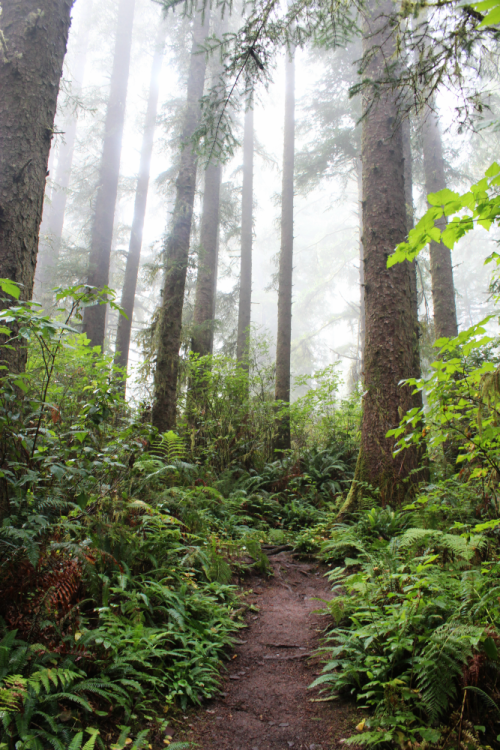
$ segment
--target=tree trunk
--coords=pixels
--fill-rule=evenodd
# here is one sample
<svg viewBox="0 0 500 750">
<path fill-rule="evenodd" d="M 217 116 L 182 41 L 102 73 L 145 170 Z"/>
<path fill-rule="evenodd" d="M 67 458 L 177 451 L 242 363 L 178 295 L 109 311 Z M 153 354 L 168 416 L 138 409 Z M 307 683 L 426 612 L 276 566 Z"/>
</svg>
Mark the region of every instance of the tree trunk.
<svg viewBox="0 0 500 750">
<path fill-rule="evenodd" d="M 2 0 L 0 22 L 0 276 L 23 284 L 21 299 L 30 300 L 32 295 L 49 154 L 53 130 L 59 87 L 71 18 L 72 0 Z M 26 363 L 26 349 L 18 342 L 13 350 L 2 349 L 1 359 L 13 371 L 23 371 Z"/>
<path fill-rule="evenodd" d="M 192 48 L 187 91 L 187 100 L 182 133 L 182 149 L 179 172 L 176 183 L 176 198 L 170 232 L 166 242 L 166 264 L 162 306 L 158 327 L 158 344 L 152 415 L 153 424 L 162 432 L 176 427 L 177 381 L 184 297 L 196 180 L 197 160 L 191 141 L 200 120 L 200 100 L 203 94 L 206 66 L 206 56 L 198 50 L 208 33 L 208 11 L 203 16 L 197 16 L 194 23 Z"/>
<path fill-rule="evenodd" d="M 365 282 L 366 340 L 365 350 L 363 411 L 361 445 L 354 481 L 341 513 L 353 510 L 362 496 L 364 482 L 379 490 L 382 504 L 400 502 L 408 490 L 405 482 L 417 464 L 418 454 L 412 447 L 393 457 L 394 440 L 386 438 L 387 431 L 397 426 L 403 414 L 412 407 L 411 388 L 398 385 L 414 373 L 414 326 L 410 264 L 402 263 L 388 270 L 387 258 L 407 234 L 407 213 L 405 195 L 403 138 L 394 94 L 388 93 L 373 101 L 365 101 L 362 137 L 363 185 L 363 238 Z M 384 71 L 384 61 L 392 58 L 393 47 L 383 30 L 392 11 L 392 3 L 387 1 L 376 5 L 371 0 L 365 20 L 364 55 L 372 54 L 365 74 L 376 81 Z"/>
<path fill-rule="evenodd" d="M 54 181 L 54 186 L 50 204 L 45 206 L 41 229 L 41 236 L 45 238 L 39 250 L 35 281 L 37 292 L 43 305 L 50 304 L 52 299 L 50 291 L 55 284 L 54 273 L 59 257 L 67 199 L 68 190 L 70 182 L 78 122 L 76 112 L 65 124 L 64 141 L 59 149 Z M 78 43 L 78 49 L 75 59 L 72 78 L 73 84 L 73 96 L 78 97 L 82 90 L 89 43 L 93 4 L 93 0 L 86 0 Z"/>
<path fill-rule="evenodd" d="M 289 414 L 287 409 L 290 399 L 290 370 L 291 348 L 292 308 L 293 242 L 294 172 L 295 105 L 295 66 L 293 54 L 287 57 L 286 66 L 285 119 L 284 132 L 284 148 L 282 186 L 281 243 L 279 273 L 278 304 L 278 318 L 275 398 L 283 404 L 277 424 L 277 436 L 274 448 L 280 452 L 290 449 L 291 443 Z"/>
<path fill-rule="evenodd" d="M 254 162 L 254 122 L 253 101 L 251 101 L 245 116 L 243 151 L 243 174 L 242 197 L 240 280 L 237 340 L 237 361 L 245 367 L 248 367 L 251 315 L 253 220 L 253 184 Z"/>
<path fill-rule="evenodd" d="M 138 179 L 135 200 L 134 213 L 121 300 L 121 305 L 127 317 L 119 316 L 117 330 L 115 364 L 127 369 L 135 299 L 141 251 L 150 177 L 150 169 L 154 143 L 160 83 L 160 75 L 163 61 L 164 47 L 166 35 L 166 23 L 161 23 L 158 30 L 152 66 L 148 100 L 142 144 Z"/>
<path fill-rule="evenodd" d="M 204 356 L 212 353 L 214 316 L 214 296 L 216 292 L 217 270 L 217 249 L 222 169 L 220 164 L 209 164 L 205 172 L 205 177 L 203 205 L 200 234 L 200 242 L 194 311 L 194 327 L 192 341 L 192 352 Z"/>
<path fill-rule="evenodd" d="M 118 17 L 114 56 L 106 118 L 102 156 L 91 233 L 91 243 L 89 260 L 88 285 L 100 289 L 108 285 L 115 210 L 117 197 L 126 101 L 129 75 L 135 0 L 120 0 L 118 8 Z M 98 305 L 85 308 L 83 329 L 93 346 L 104 348 L 106 316 L 106 305 Z"/>
<path fill-rule="evenodd" d="M 458 331 L 451 254 L 450 250 L 442 243 L 430 242 L 430 257 L 435 333 L 436 339 L 444 337 L 454 337 L 458 335 Z M 446 188 L 443 153 L 439 123 L 437 116 L 429 106 L 422 121 L 423 148 L 426 194 L 434 193 Z M 447 222 L 446 217 L 442 217 L 436 224 L 441 230 L 445 229 Z"/>
<path fill-rule="evenodd" d="M 402 124 L 403 151 L 404 157 L 404 169 L 405 197 L 407 221 L 406 226 L 408 234 L 414 226 L 413 183 L 413 177 L 410 120 L 407 117 Z M 419 341 L 420 337 L 420 328 L 418 318 L 417 266 L 415 259 L 410 265 L 411 303 L 413 319 L 413 377 L 420 378 L 421 374 Z M 414 396 L 415 406 L 422 407 L 422 396 L 420 391 Z"/>
<path fill-rule="evenodd" d="M 360 158 L 357 161 L 357 175 L 358 197 L 359 223 L 359 248 L 360 270 L 359 278 L 360 288 L 360 302 L 359 325 L 358 341 L 359 359 L 359 379 L 363 382 L 364 359 L 365 339 L 365 307 L 364 278 L 365 274 L 364 265 L 363 242 L 363 218 L 362 214 L 363 200 L 363 181 L 362 162 Z"/>
</svg>

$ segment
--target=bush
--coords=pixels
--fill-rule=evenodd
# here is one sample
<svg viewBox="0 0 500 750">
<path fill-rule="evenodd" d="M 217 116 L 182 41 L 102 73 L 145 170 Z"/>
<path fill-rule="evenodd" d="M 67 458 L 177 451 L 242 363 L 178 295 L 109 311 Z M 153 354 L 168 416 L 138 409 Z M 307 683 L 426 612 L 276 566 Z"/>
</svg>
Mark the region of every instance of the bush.
<svg viewBox="0 0 500 750">
<path fill-rule="evenodd" d="M 439 721 L 446 721 L 454 707 L 467 700 L 469 713 L 495 737 L 497 716 L 494 707 L 499 698 L 497 682 L 500 665 L 497 650 L 500 639 L 497 629 L 500 618 L 500 565 L 496 562 L 497 542 L 486 524 L 478 524 L 471 507 L 469 487 L 461 485 L 461 503 L 448 499 L 443 487 L 430 487 L 429 492 L 397 514 L 387 508 L 363 512 L 356 524 L 334 526 L 331 540 L 323 544 L 323 558 L 345 562 L 330 573 L 335 595 L 328 609 L 338 626 L 329 632 L 324 650 L 328 657 L 323 673 L 314 683 L 354 697 L 374 714 L 361 722 L 359 734 L 346 742 L 357 744 L 426 743 L 437 747 L 453 734 L 455 742 L 464 719 L 440 728 Z M 491 703 L 486 707 L 468 692 L 479 685 Z"/>
</svg>

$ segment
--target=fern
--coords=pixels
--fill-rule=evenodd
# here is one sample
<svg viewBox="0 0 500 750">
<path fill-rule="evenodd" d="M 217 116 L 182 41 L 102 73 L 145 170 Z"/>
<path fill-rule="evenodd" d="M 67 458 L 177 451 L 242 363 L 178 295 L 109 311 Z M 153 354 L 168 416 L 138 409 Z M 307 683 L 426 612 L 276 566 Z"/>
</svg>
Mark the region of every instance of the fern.
<svg viewBox="0 0 500 750">
<path fill-rule="evenodd" d="M 450 622 L 436 629 L 419 657 L 415 662 L 415 669 L 419 688 L 431 722 L 441 716 L 456 693 L 456 682 L 462 671 L 462 665 L 466 663 L 472 652 L 473 647 L 479 640 L 483 632 L 482 628 Z"/>
<path fill-rule="evenodd" d="M 500 720 L 500 709 L 494 700 L 483 690 L 478 687 L 474 686 L 467 686 L 463 690 L 468 690 L 473 692 L 479 695 L 484 704 L 489 708 L 493 710 Z"/>
<path fill-rule="evenodd" d="M 475 549 L 485 547 L 486 541 L 481 535 L 475 535 L 472 539 L 470 543 L 463 537 L 446 533 L 440 530 L 416 528 L 410 528 L 397 540 L 402 549 L 413 546 L 423 545 L 424 543 L 446 549 L 454 555 L 468 561 L 473 557 Z"/>
<path fill-rule="evenodd" d="M 171 430 L 160 435 L 157 439 L 152 442 L 150 450 L 151 455 L 160 457 L 163 460 L 172 463 L 176 461 L 181 461 L 184 457 L 186 453 L 186 448 L 183 439 Z"/>
</svg>

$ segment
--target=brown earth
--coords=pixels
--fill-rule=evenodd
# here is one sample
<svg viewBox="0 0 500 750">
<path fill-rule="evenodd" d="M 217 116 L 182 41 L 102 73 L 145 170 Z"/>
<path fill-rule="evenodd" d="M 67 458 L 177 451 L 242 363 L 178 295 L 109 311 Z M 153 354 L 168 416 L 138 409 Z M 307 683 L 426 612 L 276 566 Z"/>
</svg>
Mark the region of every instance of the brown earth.
<svg viewBox="0 0 500 750">
<path fill-rule="evenodd" d="M 338 701 L 318 702 L 327 695 L 308 687 L 321 670 L 321 662 L 312 653 L 320 644 L 321 635 L 328 623 L 325 617 L 315 612 L 324 605 L 322 601 L 332 598 L 331 588 L 324 576 L 325 570 L 315 562 L 299 561 L 286 551 L 270 557 L 274 576 L 253 579 L 246 601 L 259 607 L 258 614 L 250 612 L 247 619 L 247 629 L 240 631 L 240 637 L 221 688 L 221 694 L 202 708 L 184 717 L 187 727 L 183 732 L 175 732 L 172 740 L 194 743 L 194 747 L 209 750 L 322 750 L 342 747 L 342 740 L 353 734 L 361 716 L 354 705 Z"/>
</svg>

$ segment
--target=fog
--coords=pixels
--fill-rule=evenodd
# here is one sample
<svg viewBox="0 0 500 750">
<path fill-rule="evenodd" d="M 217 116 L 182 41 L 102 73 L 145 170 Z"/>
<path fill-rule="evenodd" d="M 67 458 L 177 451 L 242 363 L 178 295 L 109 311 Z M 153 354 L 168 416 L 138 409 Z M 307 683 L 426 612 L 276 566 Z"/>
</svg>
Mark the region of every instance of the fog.
<svg viewBox="0 0 500 750">
<path fill-rule="evenodd" d="M 338 361 L 346 394 L 359 377 L 360 338 L 359 323 L 360 301 L 360 208 L 356 170 L 343 167 L 329 170 L 306 188 L 296 184 L 294 212 L 294 259 L 292 341 L 292 376 L 308 374 Z M 117 0 L 101 0 L 93 6 L 82 91 L 74 76 L 84 34 L 86 0 L 76 0 L 59 102 L 46 196 L 46 212 L 57 188 L 54 180 L 69 120 L 77 117 L 77 136 L 63 230 L 63 251 L 54 272 L 53 285 L 86 282 L 92 203 L 95 193 L 112 61 Z M 138 335 L 148 327 L 160 303 L 163 258 L 161 252 L 171 216 L 178 144 L 178 117 L 185 98 L 190 23 L 179 10 L 169 16 L 161 80 L 159 106 L 133 326 L 130 360 L 132 373 L 144 359 Z M 254 103 L 256 148 L 254 184 L 254 219 L 252 325 L 256 335 L 269 341 L 272 356 L 277 324 L 277 268 L 280 245 L 280 205 L 285 85 L 283 52 L 271 72 L 272 83 L 257 88 Z M 162 21 L 162 9 L 150 0 L 137 0 L 121 157 L 119 194 L 115 216 L 110 285 L 120 298 L 131 227 L 151 64 L 157 27 Z M 491 309 L 489 286 L 491 270 L 483 261 L 496 248 L 497 235 L 480 229 L 462 240 L 452 254 L 459 326 L 466 327 L 481 320 Z M 493 160 L 499 136 L 492 130 L 457 132 L 455 112 L 458 100 L 449 89 L 438 98 L 437 107 L 442 126 L 449 187 L 462 192 Z M 311 114 L 316 90 L 332 55 L 342 56 L 342 50 L 320 52 L 305 48 L 296 52 L 296 155 L 315 148 L 321 136 Z M 240 245 L 237 231 L 228 240 L 223 229 L 220 238 L 217 318 L 226 317 L 215 334 L 215 351 L 228 351 L 235 336 Z M 238 223 L 242 177 L 242 151 L 238 148 L 223 168 L 224 195 L 232 202 Z M 426 209 L 418 121 L 413 117 L 414 207 L 417 219 Z M 423 254 L 418 271 L 420 320 L 429 325 L 433 317 L 428 255 Z M 202 204 L 203 169 L 199 167 L 192 243 L 193 264 L 189 271 L 185 318 L 189 313 L 196 273 L 194 258 Z M 361 105 L 348 99 L 348 85 L 339 81 L 347 107 L 355 113 L 343 125 L 347 138 L 360 140 L 356 111 Z M 132 375 L 128 394 L 143 398 L 149 387 L 143 377 Z M 109 313 L 106 346 L 113 352 L 118 315 Z M 52 238 L 42 224 L 40 254 L 50 253 Z M 241 110 L 235 133 L 241 141 L 243 114 Z M 351 65 L 353 80 L 357 70 Z"/>
</svg>

